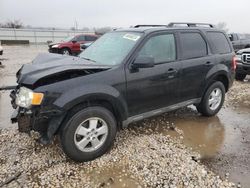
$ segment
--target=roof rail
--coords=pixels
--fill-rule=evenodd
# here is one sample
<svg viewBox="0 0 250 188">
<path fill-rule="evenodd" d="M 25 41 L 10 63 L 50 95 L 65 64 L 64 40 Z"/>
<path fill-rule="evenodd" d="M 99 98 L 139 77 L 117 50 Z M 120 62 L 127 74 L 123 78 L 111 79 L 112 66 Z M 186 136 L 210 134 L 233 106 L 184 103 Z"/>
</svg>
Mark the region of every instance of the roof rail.
<svg viewBox="0 0 250 188">
<path fill-rule="evenodd" d="M 168 24 L 168 27 L 174 27 L 176 25 L 187 25 L 187 27 L 194 27 L 205 26 L 209 26 L 210 28 L 214 28 L 216 27 L 212 24 L 206 23 L 195 23 L 181 22 L 172 22 Z"/>
<path fill-rule="evenodd" d="M 135 25 L 134 28 L 145 27 L 168 27 L 168 25 Z"/>
</svg>

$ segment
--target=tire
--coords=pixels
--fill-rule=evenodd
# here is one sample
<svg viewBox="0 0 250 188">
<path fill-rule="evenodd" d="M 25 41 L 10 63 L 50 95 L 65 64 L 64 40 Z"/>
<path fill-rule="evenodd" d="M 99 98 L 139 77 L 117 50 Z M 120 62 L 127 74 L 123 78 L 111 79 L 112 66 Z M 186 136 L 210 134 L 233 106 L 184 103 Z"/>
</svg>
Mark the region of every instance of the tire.
<svg viewBox="0 0 250 188">
<path fill-rule="evenodd" d="M 62 54 L 65 55 L 71 55 L 71 53 L 69 49 L 67 48 L 63 48 L 61 51 Z"/>
<path fill-rule="evenodd" d="M 117 124 L 115 119 L 113 115 L 110 111 L 105 108 L 98 106 L 93 107 L 88 107 L 74 114 L 68 121 L 61 131 L 60 134 L 61 143 L 63 150 L 68 157 L 77 162 L 82 162 L 89 161 L 93 160 L 107 152 L 110 149 L 114 142 L 117 130 Z M 99 145 L 97 144 L 99 140 Z M 100 134 L 103 133 L 103 135 Z"/>
<path fill-rule="evenodd" d="M 200 104 L 196 107 L 198 111 L 199 112 L 204 116 L 211 117 L 209 116 L 213 116 L 217 114 L 221 108 L 224 102 L 225 96 L 225 87 L 222 82 L 218 81 L 216 81 L 209 86 L 204 95 Z"/>
<path fill-rule="evenodd" d="M 235 78 L 235 79 L 239 81 L 243 81 L 246 77 L 246 74 L 244 74 L 236 73 Z"/>
</svg>

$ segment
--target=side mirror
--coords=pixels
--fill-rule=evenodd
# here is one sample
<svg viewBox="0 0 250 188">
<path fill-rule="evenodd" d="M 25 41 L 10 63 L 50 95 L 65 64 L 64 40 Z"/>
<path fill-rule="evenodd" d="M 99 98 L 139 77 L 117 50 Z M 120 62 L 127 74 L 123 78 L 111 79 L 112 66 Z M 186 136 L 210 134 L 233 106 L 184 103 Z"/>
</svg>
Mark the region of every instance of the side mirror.
<svg viewBox="0 0 250 188">
<path fill-rule="evenodd" d="M 138 56 L 134 61 L 132 65 L 133 68 L 147 68 L 154 67 L 155 61 L 154 63 L 154 58 L 149 56 Z"/>
<path fill-rule="evenodd" d="M 74 44 L 78 41 L 75 40 L 73 40 L 72 43 Z"/>
</svg>

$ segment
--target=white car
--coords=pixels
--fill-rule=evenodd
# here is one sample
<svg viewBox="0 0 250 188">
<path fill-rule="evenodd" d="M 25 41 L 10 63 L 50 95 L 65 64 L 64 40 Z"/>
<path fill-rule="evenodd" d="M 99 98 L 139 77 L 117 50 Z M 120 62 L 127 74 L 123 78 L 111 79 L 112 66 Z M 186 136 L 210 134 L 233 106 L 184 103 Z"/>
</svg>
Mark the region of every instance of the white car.
<svg viewBox="0 0 250 188">
<path fill-rule="evenodd" d="M 0 46 L 0 55 L 4 54 L 3 53 L 3 49 L 1 45 Z"/>
</svg>

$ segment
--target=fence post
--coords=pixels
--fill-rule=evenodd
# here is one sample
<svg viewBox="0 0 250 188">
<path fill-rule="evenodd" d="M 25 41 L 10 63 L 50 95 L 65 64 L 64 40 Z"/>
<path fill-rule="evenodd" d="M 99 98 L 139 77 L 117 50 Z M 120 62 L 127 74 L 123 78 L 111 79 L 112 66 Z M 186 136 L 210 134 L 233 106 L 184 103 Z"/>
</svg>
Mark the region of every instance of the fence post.
<svg viewBox="0 0 250 188">
<path fill-rule="evenodd" d="M 16 41 L 17 39 L 16 32 L 15 28 L 13 28 L 14 32 L 14 37 Z"/>
<path fill-rule="evenodd" d="M 35 43 L 37 46 L 37 41 L 36 30 L 34 30 L 34 33 Z"/>
<path fill-rule="evenodd" d="M 55 42 L 54 37 L 54 28 L 52 31 L 52 41 Z"/>
</svg>

